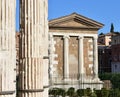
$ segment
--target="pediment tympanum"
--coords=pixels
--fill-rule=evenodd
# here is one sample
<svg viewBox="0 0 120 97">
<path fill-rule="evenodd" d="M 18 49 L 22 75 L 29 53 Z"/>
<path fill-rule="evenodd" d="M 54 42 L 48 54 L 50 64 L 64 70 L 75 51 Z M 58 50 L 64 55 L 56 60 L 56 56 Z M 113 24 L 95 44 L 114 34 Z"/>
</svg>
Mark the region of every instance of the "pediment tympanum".
<svg viewBox="0 0 120 97">
<path fill-rule="evenodd" d="M 102 24 L 98 22 L 88 18 L 80 15 L 76 13 L 72 13 L 72 14 L 65 16 L 55 19 L 49 21 L 49 27 L 52 28 L 78 28 L 76 29 L 81 28 L 94 28 L 92 29 L 96 28 L 94 29 L 99 29 L 103 27 L 103 24 Z"/>
</svg>

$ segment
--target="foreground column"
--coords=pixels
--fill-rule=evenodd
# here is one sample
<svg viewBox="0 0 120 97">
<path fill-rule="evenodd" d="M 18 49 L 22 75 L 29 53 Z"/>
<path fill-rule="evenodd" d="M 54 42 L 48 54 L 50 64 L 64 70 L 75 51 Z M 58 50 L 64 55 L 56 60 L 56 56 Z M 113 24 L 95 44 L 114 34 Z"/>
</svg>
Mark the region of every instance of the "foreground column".
<svg viewBox="0 0 120 97">
<path fill-rule="evenodd" d="M 49 81 L 48 80 L 48 75 L 49 77 L 48 72 L 48 58 L 49 60 L 48 55 L 48 43 L 49 45 L 48 40 L 48 19 L 47 21 L 48 15 L 48 1 L 47 0 L 43 0 L 43 2 L 44 2 L 42 6 L 43 6 L 43 11 L 41 8 L 42 12 L 43 16 L 42 14 L 43 17 L 40 19 L 44 18 L 43 21 L 43 31 L 42 31 L 44 36 L 42 36 L 42 42 L 41 46 L 43 46 L 43 53 L 42 51 L 43 55 L 42 53 L 43 57 L 43 60 L 44 58 L 43 62 L 44 68 L 43 66 L 44 70 L 43 73 L 44 71 L 43 78 L 43 86 L 44 90 L 43 95 L 44 97 L 48 97 L 49 82 L 48 84 Z"/>
<path fill-rule="evenodd" d="M 15 71 L 16 65 L 16 56 L 15 52 L 16 54 L 15 43 L 15 19 L 16 13 L 15 15 L 16 5 L 16 0 L 0 0 L 0 97 L 16 97 L 16 89 L 15 91 L 16 87 L 15 88 L 16 84 L 15 83 L 16 79 L 16 75 Z"/>
<path fill-rule="evenodd" d="M 18 89 L 19 89 L 18 93 L 18 97 L 48 97 L 48 60 L 46 59 L 48 54 L 48 32 L 47 13 L 47 0 L 21 0 L 20 5 L 21 10 L 20 11 L 21 14 L 20 19 L 20 30 L 21 34 L 20 39 L 21 43 L 19 44 L 21 45 L 20 52 L 20 58 L 19 75 L 19 82 Z"/>
</svg>

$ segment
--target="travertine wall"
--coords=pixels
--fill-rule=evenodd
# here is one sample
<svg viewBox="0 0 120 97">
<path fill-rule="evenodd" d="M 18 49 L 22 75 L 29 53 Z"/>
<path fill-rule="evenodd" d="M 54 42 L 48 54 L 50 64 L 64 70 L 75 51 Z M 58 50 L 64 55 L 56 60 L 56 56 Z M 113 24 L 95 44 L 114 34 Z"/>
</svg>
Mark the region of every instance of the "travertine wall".
<svg viewBox="0 0 120 97">
<path fill-rule="evenodd" d="M 69 78 L 72 79 L 77 79 L 78 77 L 78 66 L 79 68 L 78 61 L 79 57 L 78 56 L 79 48 L 78 50 L 79 45 L 78 41 L 79 43 L 79 41 L 77 36 L 70 36 L 68 40 L 69 40 L 69 48 L 68 46 L 69 50 Z M 83 42 L 83 49 L 84 47 L 83 51 L 84 55 L 83 58 L 84 56 L 84 71 L 86 74 L 86 76 L 93 76 L 93 37 L 84 37 Z M 54 65 L 55 69 L 56 67 L 56 72 L 53 73 L 57 73 L 58 77 L 59 79 L 59 77 L 63 77 L 64 73 L 63 75 L 64 69 L 64 54 L 62 53 L 66 53 L 64 51 L 64 44 L 63 40 L 64 42 L 63 36 L 55 35 L 54 38 L 55 44 L 56 42 L 55 47 L 55 53 L 57 56 L 54 60 L 58 61 L 58 64 Z"/>
<path fill-rule="evenodd" d="M 91 38 L 86 38 L 88 37 L 84 38 L 84 65 L 85 71 L 87 76 L 93 76 L 90 74 L 93 74 L 93 39 Z"/>
<path fill-rule="evenodd" d="M 60 56 L 55 58 L 55 59 L 58 63 L 58 65 L 55 65 L 56 69 L 57 69 L 55 73 L 57 73 L 58 76 L 56 77 L 63 78 L 63 45 L 64 47 L 63 42 L 63 37 L 59 36 L 55 36 L 54 39 L 55 43 L 56 41 L 55 48 L 55 54 L 58 56 Z M 53 74 L 53 76 L 54 76 L 54 75 Z"/>
<path fill-rule="evenodd" d="M 16 5 L 16 0 L 0 0 L 0 97 L 15 97 L 16 91 L 16 70 L 15 72 L 16 64 L 16 57 L 15 40 L 15 19 L 16 13 L 15 15 Z"/>
<path fill-rule="evenodd" d="M 75 37 L 70 37 L 69 40 L 69 69 L 70 73 L 69 71 L 69 77 L 72 79 L 77 79 L 78 75 L 78 37 L 77 37 L 73 36 Z"/>
<path fill-rule="evenodd" d="M 19 73 L 19 77 L 18 84 L 19 82 L 18 89 L 18 97 L 48 97 L 48 23 L 47 19 L 48 15 L 48 9 L 47 11 L 48 5 L 47 6 L 48 1 L 46 0 L 29 0 L 31 1 L 25 0 L 21 0 L 20 3 L 20 25 L 20 34 L 21 32 L 20 41 L 21 42 L 20 45 L 21 45 L 20 52 L 20 60 Z"/>
</svg>

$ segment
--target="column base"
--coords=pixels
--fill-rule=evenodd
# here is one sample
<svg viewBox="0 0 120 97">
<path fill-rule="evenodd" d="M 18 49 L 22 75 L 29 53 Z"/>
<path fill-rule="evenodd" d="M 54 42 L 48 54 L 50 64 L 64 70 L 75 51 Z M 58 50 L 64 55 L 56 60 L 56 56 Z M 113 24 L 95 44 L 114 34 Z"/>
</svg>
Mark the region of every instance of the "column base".
<svg viewBox="0 0 120 97">
<path fill-rule="evenodd" d="M 81 80 L 76 80 L 78 79 L 74 80 L 68 79 L 70 80 L 66 79 L 68 80 L 62 80 L 56 83 L 53 84 L 53 86 L 52 84 L 50 88 L 56 87 L 59 88 L 63 88 L 67 89 L 71 87 L 74 87 L 76 89 L 86 89 L 87 88 L 96 89 L 100 90 L 99 89 L 103 88 L 103 84 L 102 80 L 101 82 L 99 78 L 93 79 L 85 79 L 85 77 L 83 81 L 83 79 Z"/>
<path fill-rule="evenodd" d="M 71 80 L 68 78 L 63 79 L 64 82 L 67 82 Z"/>
</svg>

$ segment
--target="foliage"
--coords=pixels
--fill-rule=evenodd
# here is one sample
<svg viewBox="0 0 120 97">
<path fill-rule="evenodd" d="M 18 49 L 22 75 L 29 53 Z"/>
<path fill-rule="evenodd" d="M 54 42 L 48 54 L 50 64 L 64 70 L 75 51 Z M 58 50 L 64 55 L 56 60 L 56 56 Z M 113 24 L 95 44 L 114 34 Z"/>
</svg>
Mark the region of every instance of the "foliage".
<svg viewBox="0 0 120 97">
<path fill-rule="evenodd" d="M 120 74 L 113 74 L 111 78 L 111 81 L 113 85 L 113 88 L 120 88 Z"/>
<path fill-rule="evenodd" d="M 55 97 L 59 97 L 60 96 L 65 97 L 67 93 L 67 96 L 72 97 L 120 97 L 120 89 L 112 89 L 108 90 L 104 88 L 103 88 L 100 90 L 95 90 L 92 92 L 90 88 L 84 89 L 77 89 L 76 93 L 75 91 L 76 90 L 72 87 L 68 89 L 66 93 L 65 89 L 59 88 L 55 88 L 49 89 L 49 95 L 51 95 Z"/>
<path fill-rule="evenodd" d="M 100 89 L 102 90 L 94 90 L 94 91 L 97 96 L 98 97 L 109 97 L 109 90 L 108 90 L 104 88 Z"/>
<path fill-rule="evenodd" d="M 99 78 L 102 80 L 110 80 L 112 84 L 112 88 L 120 88 L 120 73 L 105 73 L 103 74 L 99 74 Z"/>
<path fill-rule="evenodd" d="M 67 95 L 71 97 L 75 94 L 75 89 L 72 87 L 70 87 L 67 92 Z"/>
<path fill-rule="evenodd" d="M 59 95 L 62 95 L 60 96 L 65 97 L 66 93 L 65 89 L 60 88 L 59 91 Z"/>
<path fill-rule="evenodd" d="M 110 32 L 114 32 L 114 26 L 112 22 L 111 25 Z"/>
<path fill-rule="evenodd" d="M 78 89 L 76 92 L 79 97 L 85 96 L 84 95 L 84 89 Z"/>
<path fill-rule="evenodd" d="M 120 97 L 120 90 L 118 89 L 111 89 L 109 95 L 109 97 Z"/>
<path fill-rule="evenodd" d="M 97 97 L 96 93 L 94 92 L 92 92 L 90 96 L 91 97 Z"/>
<path fill-rule="evenodd" d="M 54 88 L 49 90 L 49 95 L 53 95 L 55 97 L 59 94 L 58 89 L 60 88 Z"/>
<path fill-rule="evenodd" d="M 101 97 L 101 90 L 94 90 L 94 91 L 97 96 L 97 97 Z"/>
<path fill-rule="evenodd" d="M 99 35 L 104 35 L 102 31 Z"/>
<path fill-rule="evenodd" d="M 103 74 L 99 74 L 99 78 L 102 80 L 110 80 L 112 75 L 111 73 L 101 73 Z"/>
<path fill-rule="evenodd" d="M 85 95 L 83 96 L 90 96 L 92 94 L 92 90 L 90 88 L 86 88 L 88 89 L 85 89 Z"/>
<path fill-rule="evenodd" d="M 101 96 L 104 97 L 108 97 L 109 95 L 109 90 L 108 90 L 104 88 L 102 88 L 101 91 Z"/>
</svg>

